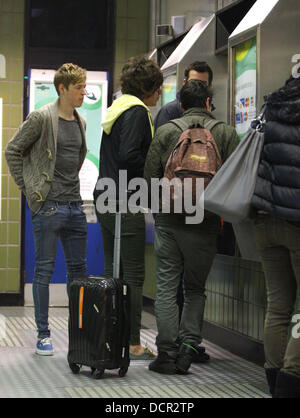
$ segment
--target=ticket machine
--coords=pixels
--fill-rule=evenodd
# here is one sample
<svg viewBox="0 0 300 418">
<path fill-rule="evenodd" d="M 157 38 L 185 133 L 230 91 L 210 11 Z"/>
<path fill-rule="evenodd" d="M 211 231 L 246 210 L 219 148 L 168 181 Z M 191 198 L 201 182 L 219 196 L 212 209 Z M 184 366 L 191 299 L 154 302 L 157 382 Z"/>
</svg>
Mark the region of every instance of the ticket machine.
<svg viewBox="0 0 300 418">
<path fill-rule="evenodd" d="M 176 93 L 181 87 L 184 77 L 184 71 L 187 66 L 195 61 L 206 61 L 212 69 L 214 74 L 213 87 L 215 92 L 213 101 L 216 108 L 214 115 L 218 119 L 226 121 L 227 115 L 227 57 L 223 55 L 215 55 L 216 35 L 216 14 L 203 18 L 193 26 L 161 68 L 164 77 L 162 99 L 162 106 L 170 101 L 175 99 Z"/>
<path fill-rule="evenodd" d="M 229 74 L 230 78 L 229 111 L 229 120 L 236 128 L 241 138 L 249 126 L 251 120 L 259 110 L 263 103 L 264 95 L 282 86 L 291 75 L 296 62 L 300 59 L 299 38 L 300 4 L 299 0 L 257 0 L 253 6 L 229 37 Z"/>
</svg>

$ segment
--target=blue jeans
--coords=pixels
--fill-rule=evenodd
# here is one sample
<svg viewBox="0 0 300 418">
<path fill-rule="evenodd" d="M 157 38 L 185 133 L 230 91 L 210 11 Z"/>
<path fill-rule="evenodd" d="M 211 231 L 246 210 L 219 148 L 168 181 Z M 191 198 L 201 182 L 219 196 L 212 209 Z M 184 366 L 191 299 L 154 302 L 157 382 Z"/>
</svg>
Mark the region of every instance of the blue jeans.
<svg viewBox="0 0 300 418">
<path fill-rule="evenodd" d="M 31 213 L 35 248 L 35 266 L 33 282 L 33 297 L 35 309 L 35 319 L 38 331 L 38 338 L 50 337 L 50 333 L 48 321 L 49 295 L 49 284 L 54 269 L 57 251 L 57 244 L 58 238 L 60 238 L 65 258 L 67 270 L 67 291 L 69 295 L 69 286 L 71 281 L 76 278 L 84 277 L 86 274 L 86 256 L 87 224 L 86 217 L 82 210 L 81 202 L 64 202 L 46 201 L 37 214 Z"/>
</svg>

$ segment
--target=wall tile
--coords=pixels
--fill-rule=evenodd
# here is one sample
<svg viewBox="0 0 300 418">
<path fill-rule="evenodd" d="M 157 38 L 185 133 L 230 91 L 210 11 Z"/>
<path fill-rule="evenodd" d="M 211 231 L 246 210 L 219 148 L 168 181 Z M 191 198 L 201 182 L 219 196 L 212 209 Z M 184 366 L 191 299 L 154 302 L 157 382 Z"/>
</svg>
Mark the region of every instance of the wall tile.
<svg viewBox="0 0 300 418">
<path fill-rule="evenodd" d="M 122 63 L 121 64 L 121 68 L 126 59 L 126 41 L 118 40 L 116 42 L 116 55 L 118 58 L 118 62 Z"/>
<path fill-rule="evenodd" d="M 9 104 L 10 102 L 10 84 L 6 82 L 2 81 L 0 81 L 0 97 L 2 97 L 3 101 L 3 105 L 5 104 Z"/>
<path fill-rule="evenodd" d="M 128 19 L 124 17 L 120 17 L 118 16 L 116 20 L 116 46 L 118 45 L 118 41 L 126 39 L 127 35 Z"/>
<path fill-rule="evenodd" d="M 8 176 L 2 176 L 1 182 L 2 188 L 2 198 L 8 197 Z"/>
<path fill-rule="evenodd" d="M 117 16 L 122 17 L 127 17 L 128 1 L 129 0 L 117 0 L 116 5 L 116 12 Z"/>
<path fill-rule="evenodd" d="M 10 199 L 8 202 L 8 220 L 11 221 L 20 221 L 20 215 L 21 217 L 20 208 L 20 200 L 18 199 Z"/>
<path fill-rule="evenodd" d="M 6 245 L 7 243 L 7 224 L 0 221 L 0 245 Z"/>
<path fill-rule="evenodd" d="M 19 188 L 16 184 L 11 176 L 8 176 L 8 185 L 9 197 L 14 198 L 19 198 L 20 196 L 20 190 Z"/>
<path fill-rule="evenodd" d="M 23 58 L 21 57 L 19 58 L 15 56 L 14 57 L 8 56 L 7 63 L 7 74 L 9 74 L 10 81 L 23 81 L 23 73 L 24 75 L 23 66 Z"/>
<path fill-rule="evenodd" d="M 19 269 L 8 269 L 7 274 L 7 291 L 10 292 L 17 292 L 21 289 L 20 288 Z"/>
<path fill-rule="evenodd" d="M 7 266 L 7 247 L 5 246 L 0 246 L 0 269 L 2 268 L 6 268 Z"/>
<path fill-rule="evenodd" d="M 10 268 L 17 268 L 19 267 L 20 259 L 20 248 L 17 246 L 9 246 L 8 248 L 7 267 Z"/>
<path fill-rule="evenodd" d="M 5 269 L 1 269 L 0 267 L 0 293 L 2 293 L 6 291 L 7 289 L 7 270 Z"/>
<path fill-rule="evenodd" d="M 23 95 L 19 93 L 22 92 L 23 92 L 23 86 L 21 82 L 13 82 L 12 84 L 11 82 L 10 95 L 10 103 L 13 104 L 22 105 L 23 103 Z"/>
<path fill-rule="evenodd" d="M 2 152 L 2 156 L 1 154 L 2 160 L 2 175 L 7 175 L 8 173 L 8 168 L 5 157 L 4 152 L 3 150 Z"/>
<path fill-rule="evenodd" d="M 9 118 L 10 123 L 10 127 L 15 128 L 19 127 L 22 122 L 22 108 L 19 106 L 11 105 L 10 108 L 10 120 Z"/>
<path fill-rule="evenodd" d="M 1 211 L 2 212 L 1 215 L 1 222 L 6 222 L 7 220 L 7 201 L 9 200 L 5 199 L 0 199 L 2 200 Z"/>
<path fill-rule="evenodd" d="M 11 244 L 18 245 L 20 241 L 20 224 L 18 223 L 9 223 L 8 226 L 8 242 Z"/>
<path fill-rule="evenodd" d="M 148 28 L 149 24 L 150 6 L 150 0 L 117 0 L 116 21 L 116 40 L 114 82 L 114 92 L 119 88 L 119 77 L 121 69 L 125 61 L 132 56 L 143 54 L 147 52 L 149 48 L 148 44 L 149 32 Z"/>
<path fill-rule="evenodd" d="M 3 12 L 8 12 L 23 13 L 24 11 L 24 1 L 22 0 L 2 0 L 1 4 L 1 8 Z"/>
</svg>

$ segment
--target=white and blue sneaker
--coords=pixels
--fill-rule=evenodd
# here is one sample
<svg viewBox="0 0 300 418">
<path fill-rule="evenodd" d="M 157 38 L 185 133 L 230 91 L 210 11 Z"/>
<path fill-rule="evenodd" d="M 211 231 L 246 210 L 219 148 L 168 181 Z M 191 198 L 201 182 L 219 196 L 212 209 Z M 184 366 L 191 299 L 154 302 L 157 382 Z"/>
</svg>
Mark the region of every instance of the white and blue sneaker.
<svg viewBox="0 0 300 418">
<path fill-rule="evenodd" d="M 37 341 L 36 348 L 36 354 L 40 355 L 47 356 L 53 355 L 53 350 L 52 341 L 50 337 L 47 337 L 43 339 Z"/>
</svg>

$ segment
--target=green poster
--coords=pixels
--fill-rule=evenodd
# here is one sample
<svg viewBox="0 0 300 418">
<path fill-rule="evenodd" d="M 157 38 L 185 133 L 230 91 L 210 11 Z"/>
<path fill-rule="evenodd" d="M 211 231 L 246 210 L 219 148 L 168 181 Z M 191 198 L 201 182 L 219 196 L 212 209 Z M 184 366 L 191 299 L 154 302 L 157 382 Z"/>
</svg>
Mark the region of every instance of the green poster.
<svg viewBox="0 0 300 418">
<path fill-rule="evenodd" d="M 256 90 L 257 68 L 256 45 L 256 38 L 253 38 L 238 45 L 235 50 L 235 126 L 239 137 L 241 140 L 250 126 L 251 120 L 255 118 L 256 114 Z"/>
<path fill-rule="evenodd" d="M 176 99 L 176 76 L 174 75 L 169 75 L 164 79 L 162 91 L 162 105 L 164 105 Z"/>
</svg>

